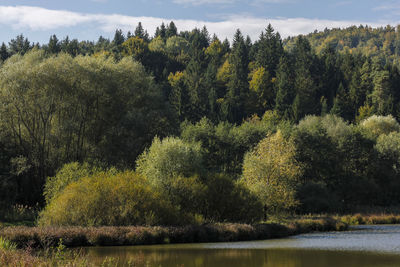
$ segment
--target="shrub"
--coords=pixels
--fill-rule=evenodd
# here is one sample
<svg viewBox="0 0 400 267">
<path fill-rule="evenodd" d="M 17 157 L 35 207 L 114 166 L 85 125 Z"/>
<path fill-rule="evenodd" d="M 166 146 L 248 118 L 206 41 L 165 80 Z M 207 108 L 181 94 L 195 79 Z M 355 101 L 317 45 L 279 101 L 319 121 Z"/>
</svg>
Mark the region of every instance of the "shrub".
<svg viewBox="0 0 400 267">
<path fill-rule="evenodd" d="M 383 134 L 388 134 L 394 132 L 399 132 L 400 130 L 400 124 L 391 115 L 385 116 L 379 116 L 373 115 L 360 123 L 360 126 L 367 131 L 367 132 L 371 137 L 376 138 L 380 135 Z"/>
<path fill-rule="evenodd" d="M 331 192 L 322 184 L 314 183 L 310 182 L 303 185 L 299 187 L 297 194 L 297 198 L 299 199 L 300 203 L 299 210 L 303 213 L 319 213 L 330 212 L 341 209 L 340 203 L 335 195 Z"/>
<path fill-rule="evenodd" d="M 61 192 L 69 183 L 75 182 L 84 177 L 92 175 L 97 172 L 100 172 L 100 169 L 93 167 L 89 166 L 89 164 L 85 163 L 81 164 L 77 162 L 73 162 L 64 165 L 57 173 L 56 176 L 47 178 L 44 189 L 44 195 L 47 203 L 48 203 Z"/>
<path fill-rule="evenodd" d="M 168 137 L 161 140 L 156 137 L 149 149 L 145 150 L 139 157 L 137 160 L 137 171 L 149 179 L 151 183 L 157 187 L 168 191 L 171 185 L 171 180 L 179 176 L 188 177 L 194 174 L 203 172 L 203 169 L 201 147 L 199 143 L 187 142 L 175 137 Z"/>
<path fill-rule="evenodd" d="M 263 216 L 262 203 L 242 184 L 234 181 L 229 177 L 223 174 L 212 174 L 207 177 L 206 183 L 207 185 L 207 197 L 205 205 L 204 215 L 207 219 L 215 221 L 241 222 L 246 223 L 253 223 L 259 221 Z"/>
<path fill-rule="evenodd" d="M 194 222 L 195 221 L 194 217 L 200 215 L 205 203 L 205 200 L 208 198 L 207 193 L 207 187 L 202 181 L 198 175 L 196 175 L 189 177 L 184 177 L 180 176 L 172 180 L 170 186 L 169 190 L 167 194 L 172 203 L 176 207 L 182 212 L 192 217 Z"/>
<path fill-rule="evenodd" d="M 127 171 L 112 175 L 105 172 L 99 173 L 90 177 L 86 177 L 76 182 L 71 183 L 55 198 L 48 204 L 40 216 L 39 225 L 75 225 L 90 226 L 113 225 L 141 225 L 168 224 L 185 223 L 183 216 L 178 219 L 177 210 L 160 193 L 153 191 L 147 180 L 143 176 L 131 171 Z"/>
</svg>

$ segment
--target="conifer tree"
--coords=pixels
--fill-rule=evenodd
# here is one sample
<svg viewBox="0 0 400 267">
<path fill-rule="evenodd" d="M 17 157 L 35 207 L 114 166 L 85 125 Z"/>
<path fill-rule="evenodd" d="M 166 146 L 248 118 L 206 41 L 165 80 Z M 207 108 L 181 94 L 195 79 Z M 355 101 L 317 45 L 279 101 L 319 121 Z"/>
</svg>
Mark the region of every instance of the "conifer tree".
<svg viewBox="0 0 400 267">
<path fill-rule="evenodd" d="M 239 122 L 245 117 L 244 110 L 244 103 L 246 100 L 248 93 L 248 83 L 247 79 L 248 73 L 248 54 L 243 36 L 239 30 L 237 30 L 234 39 L 233 44 L 232 51 L 229 58 L 229 62 L 232 67 L 232 73 L 227 85 L 227 94 L 226 92 L 223 108 L 224 116 L 228 121 L 235 122 Z"/>
<path fill-rule="evenodd" d="M 277 71 L 276 76 L 276 101 L 275 99 L 276 104 L 275 108 L 284 118 L 288 119 L 292 118 L 291 106 L 296 96 L 294 85 L 294 74 L 291 65 L 287 56 L 283 56 L 280 60 Z"/>
<path fill-rule="evenodd" d="M 7 59 L 8 59 L 9 55 L 7 48 L 7 47 L 4 42 L 3 42 L 0 48 L 0 58 L 3 62 L 4 61 Z"/>
<path fill-rule="evenodd" d="M 256 55 L 256 60 L 260 66 L 264 67 L 274 78 L 275 74 L 280 59 L 283 54 L 283 50 L 282 41 L 279 33 L 274 33 L 274 30 L 271 24 L 269 24 L 264 33 L 261 34 L 260 39 L 258 43 L 258 51 Z"/>
</svg>

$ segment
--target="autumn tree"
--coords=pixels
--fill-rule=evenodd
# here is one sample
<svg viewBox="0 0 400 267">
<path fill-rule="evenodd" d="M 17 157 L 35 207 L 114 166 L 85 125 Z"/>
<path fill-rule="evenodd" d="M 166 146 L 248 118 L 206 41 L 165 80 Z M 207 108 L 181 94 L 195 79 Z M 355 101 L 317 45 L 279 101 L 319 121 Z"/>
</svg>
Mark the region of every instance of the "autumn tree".
<svg viewBox="0 0 400 267">
<path fill-rule="evenodd" d="M 243 176 L 241 180 L 253 193 L 257 195 L 264 205 L 267 213 L 277 213 L 295 207 L 298 203 L 295 197 L 296 189 L 296 182 L 301 173 L 301 169 L 295 158 L 296 151 L 293 141 L 286 139 L 279 130 L 277 133 L 269 136 L 261 141 L 254 150 L 245 155 L 243 167 Z"/>
</svg>

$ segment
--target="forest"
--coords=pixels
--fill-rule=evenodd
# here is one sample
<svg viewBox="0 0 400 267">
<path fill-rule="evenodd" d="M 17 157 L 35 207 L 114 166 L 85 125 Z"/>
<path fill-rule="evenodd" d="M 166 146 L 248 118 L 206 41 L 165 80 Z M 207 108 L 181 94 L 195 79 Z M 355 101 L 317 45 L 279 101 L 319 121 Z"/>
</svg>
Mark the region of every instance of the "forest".
<svg viewBox="0 0 400 267">
<path fill-rule="evenodd" d="M 206 28 L 178 32 L 175 23 L 158 26 L 154 36 L 150 36 L 140 23 L 133 32 L 116 31 L 112 40 L 100 36 L 96 42 L 65 38 L 60 40 L 53 34 L 47 44 L 32 43 L 21 34 L 0 47 L 0 210 L 0 220 L 7 220 L 5 211 L 21 206 L 40 210 L 38 223 L 42 225 L 173 225 L 212 221 L 227 222 L 257 222 L 271 215 L 285 213 L 349 213 L 368 207 L 398 207 L 400 203 L 400 48 L 400 31 L 394 27 L 374 28 L 363 26 L 328 30 L 283 39 L 269 24 L 254 42 L 238 30 L 231 42 L 211 35 Z"/>
</svg>

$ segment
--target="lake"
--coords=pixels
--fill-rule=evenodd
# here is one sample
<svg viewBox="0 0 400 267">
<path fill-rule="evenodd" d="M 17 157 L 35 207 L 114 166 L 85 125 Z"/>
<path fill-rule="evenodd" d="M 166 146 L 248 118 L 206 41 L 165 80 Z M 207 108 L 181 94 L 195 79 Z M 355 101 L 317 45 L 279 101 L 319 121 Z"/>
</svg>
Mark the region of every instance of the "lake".
<svg viewBox="0 0 400 267">
<path fill-rule="evenodd" d="M 212 267 L 220 266 L 237 267 L 242 266 L 291 267 L 342 266 L 355 267 L 400 266 L 400 225 L 383 225 L 381 226 L 357 226 L 346 232 L 311 233 L 280 239 L 260 241 L 222 243 L 185 244 L 125 247 L 93 247 L 83 249 L 91 261 L 100 263 L 107 257 L 119 258 L 120 266 L 124 266 L 130 259 L 138 266 L 150 266 L 171 267 L 208 266 Z"/>
</svg>

